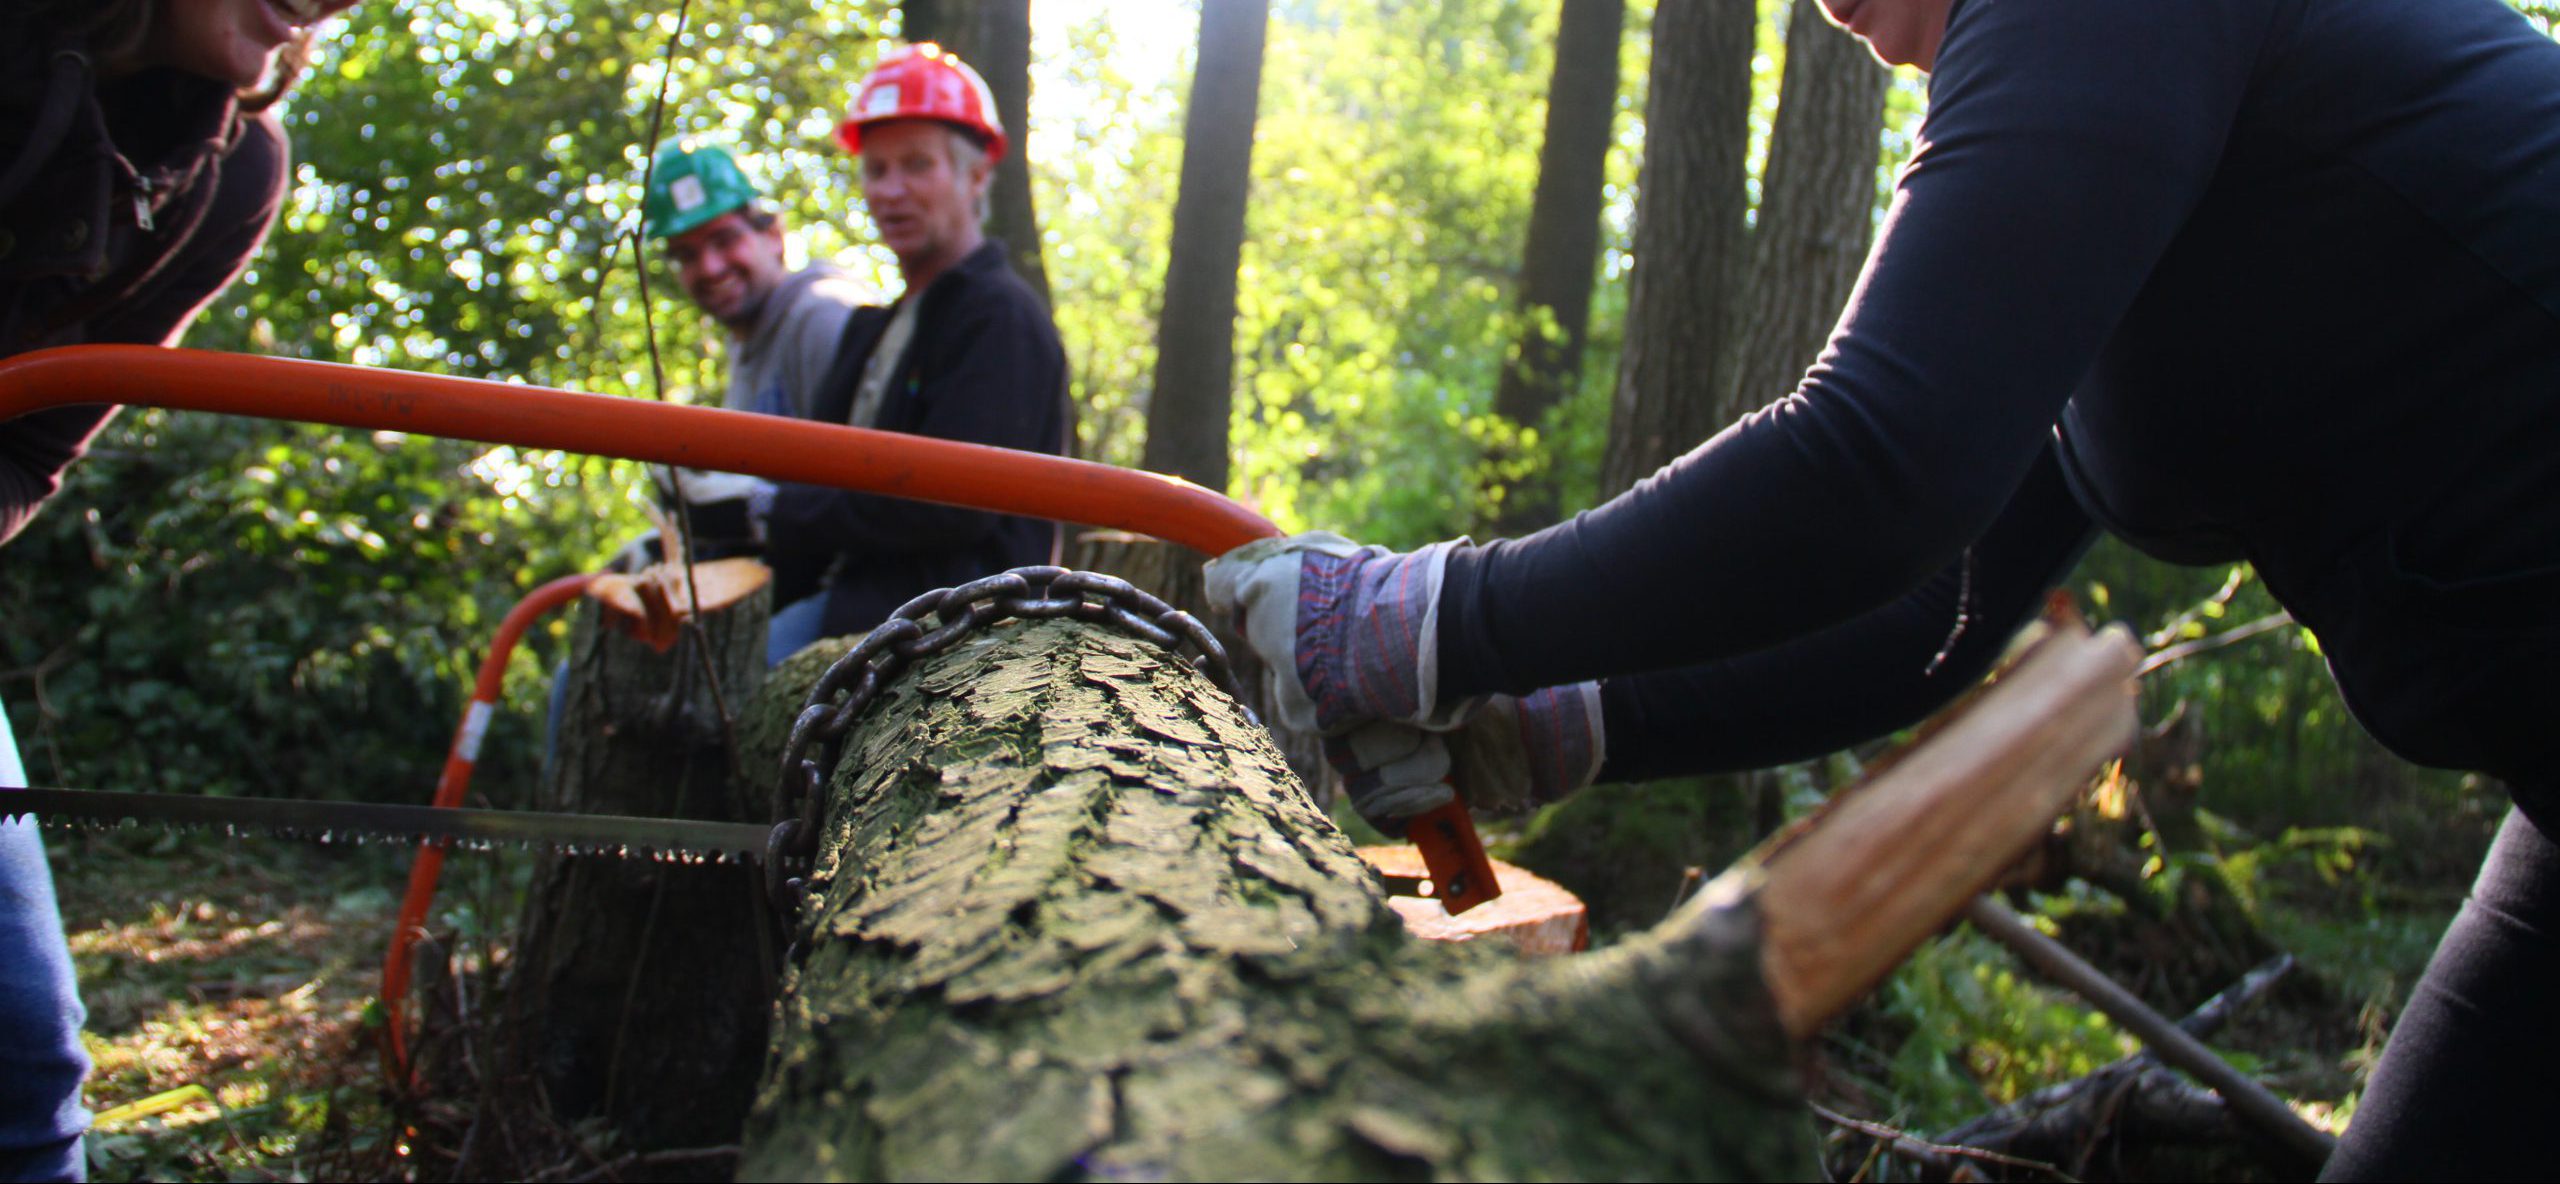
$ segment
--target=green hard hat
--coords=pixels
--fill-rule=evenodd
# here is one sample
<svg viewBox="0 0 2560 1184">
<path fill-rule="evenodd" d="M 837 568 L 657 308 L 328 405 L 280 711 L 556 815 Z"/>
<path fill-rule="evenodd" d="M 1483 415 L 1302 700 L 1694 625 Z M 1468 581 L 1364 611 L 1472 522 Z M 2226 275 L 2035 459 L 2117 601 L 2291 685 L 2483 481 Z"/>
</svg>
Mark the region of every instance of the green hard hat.
<svg viewBox="0 0 2560 1184">
<path fill-rule="evenodd" d="M 685 233 L 754 200 L 760 194 L 728 152 L 717 146 L 696 146 L 690 141 L 679 141 L 658 151 L 644 198 L 644 232 L 661 239 Z"/>
</svg>

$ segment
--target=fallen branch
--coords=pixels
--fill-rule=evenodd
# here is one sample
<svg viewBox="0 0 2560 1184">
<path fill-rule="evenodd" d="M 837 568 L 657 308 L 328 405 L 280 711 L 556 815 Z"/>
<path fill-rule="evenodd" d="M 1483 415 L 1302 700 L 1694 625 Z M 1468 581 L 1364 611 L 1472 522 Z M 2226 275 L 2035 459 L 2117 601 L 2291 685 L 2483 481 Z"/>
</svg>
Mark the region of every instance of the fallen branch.
<svg viewBox="0 0 2560 1184">
<path fill-rule="evenodd" d="M 2142 1004 L 2137 998 L 2053 940 L 2038 932 L 1996 900 L 1979 898 L 1968 908 L 1967 920 L 2038 969 L 2068 987 L 2142 1040 L 2162 1061 L 2183 1070 L 2219 1093 L 2235 1114 L 2316 1167 L 2334 1150 L 2335 1138 L 2309 1124 L 2263 1086 L 2238 1071 L 2202 1043 Z"/>
<path fill-rule="evenodd" d="M 1952 1176 L 1965 1160 L 2042 1172 L 2064 1180 L 2073 1178 L 2055 1165 L 1983 1147 L 1929 1140 L 1883 1124 L 1854 1118 L 1814 1103 L 1810 1108 L 1817 1117 L 1873 1141 L 1876 1153 L 1891 1155 Z"/>
</svg>

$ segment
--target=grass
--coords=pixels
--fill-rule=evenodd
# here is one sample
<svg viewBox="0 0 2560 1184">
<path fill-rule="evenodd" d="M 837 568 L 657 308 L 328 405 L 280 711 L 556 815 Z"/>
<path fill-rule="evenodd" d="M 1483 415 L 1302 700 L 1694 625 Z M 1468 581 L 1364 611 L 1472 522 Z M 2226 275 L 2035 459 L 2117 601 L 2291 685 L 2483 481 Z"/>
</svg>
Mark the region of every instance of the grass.
<svg viewBox="0 0 2560 1184">
<path fill-rule="evenodd" d="M 95 1180 L 408 1179 L 400 1122 L 388 1102 L 374 1037 L 380 962 L 410 855 L 404 848 L 323 846 L 267 839 L 125 830 L 105 833 L 49 832 L 46 838 L 88 1019 L 83 1039 L 95 1064 L 84 1093 L 100 1120 L 87 1141 Z"/>
</svg>

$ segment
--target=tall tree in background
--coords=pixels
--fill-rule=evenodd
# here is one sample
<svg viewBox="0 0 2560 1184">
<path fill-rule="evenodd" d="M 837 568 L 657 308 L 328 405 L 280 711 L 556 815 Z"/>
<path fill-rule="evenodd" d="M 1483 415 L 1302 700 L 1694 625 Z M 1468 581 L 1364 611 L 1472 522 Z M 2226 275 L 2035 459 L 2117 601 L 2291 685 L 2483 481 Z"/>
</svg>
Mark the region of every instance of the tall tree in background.
<svg viewBox="0 0 2560 1184">
<path fill-rule="evenodd" d="M 1619 54 L 1624 16 L 1624 0 L 1562 0 L 1537 183 L 1525 239 L 1518 299 L 1522 326 L 1515 355 L 1505 364 L 1495 398 L 1495 411 L 1525 431 L 1534 431 L 1572 388 L 1580 371 L 1599 249 L 1605 163 L 1619 84 Z M 1542 474 L 1512 484 L 1500 510 L 1499 529 L 1516 534 L 1552 522 L 1557 508 L 1553 483 Z"/>
<path fill-rule="evenodd" d="M 1877 159 L 1888 73 L 1857 40 L 1827 23 L 1817 2 L 1794 3 L 1786 40 L 1786 62 L 1757 221 L 1752 234 L 1746 322 L 1740 335 L 1734 384 L 1723 392 L 1718 422 L 1731 422 L 1793 389 L 1826 339 L 1855 281 L 1873 234 Z"/>
<path fill-rule="evenodd" d="M 1794 4 L 1783 79 L 1755 229 L 1746 225 L 1747 194 L 1741 158 L 1746 141 L 1735 87 L 1746 87 L 1752 48 L 1748 3 L 1712 0 L 1698 4 L 1666 4 L 1658 12 L 1626 343 L 1602 485 L 1605 494 L 1623 490 L 1734 419 L 1790 390 L 1841 308 L 1870 239 L 1885 73 L 1855 40 L 1826 24 L 1814 3 Z M 1694 141 L 1703 133 L 1721 141 L 1711 152 Z"/>
<path fill-rule="evenodd" d="M 905 0 L 900 9 L 901 33 L 910 41 L 935 41 L 956 54 L 980 73 L 994 96 L 999 122 L 1011 143 L 1008 153 L 997 164 L 987 230 L 1006 244 L 1011 267 L 1047 302 L 1051 297 L 1031 185 L 1028 113 L 1031 33 L 1028 0 Z"/>
<path fill-rule="evenodd" d="M 1839 312 L 1871 237 L 1886 73 L 1855 40 L 1826 24 L 1815 2 L 1794 3 L 1757 215 L 1746 220 L 1746 122 L 1755 17 L 1749 0 L 1666 3 L 1657 11 L 1647 130 L 1620 379 L 1601 480 L 1602 495 L 1623 491 L 1728 423 L 1792 389 Z M 1718 864 L 1781 823 L 1784 785 L 1775 770 L 1755 770 L 1691 782 L 1615 787 L 1546 829 L 1545 849 L 1520 853 L 1593 902 L 1595 919 L 1647 907 L 1678 866 Z M 1594 841 L 1613 827 L 1612 809 L 1680 819 L 1676 838 L 1634 851 Z"/>
<path fill-rule="evenodd" d="M 1268 0 L 1209 0 L 1203 6 L 1194 79 L 1184 125 L 1184 148 L 1158 336 L 1158 354 L 1142 464 L 1146 469 L 1178 475 L 1214 490 L 1225 490 L 1229 480 L 1228 429 L 1232 396 L 1237 289 L 1269 7 Z"/>
<path fill-rule="evenodd" d="M 1601 479 L 1604 495 L 1624 489 L 1711 431 L 1716 380 L 1726 373 L 1741 286 L 1747 205 L 1746 176 L 1756 5 L 1752 0 L 1697 0 L 1659 5 L 1654 16 L 1644 156 L 1639 182 L 1630 295 L 1610 436 Z"/>
</svg>

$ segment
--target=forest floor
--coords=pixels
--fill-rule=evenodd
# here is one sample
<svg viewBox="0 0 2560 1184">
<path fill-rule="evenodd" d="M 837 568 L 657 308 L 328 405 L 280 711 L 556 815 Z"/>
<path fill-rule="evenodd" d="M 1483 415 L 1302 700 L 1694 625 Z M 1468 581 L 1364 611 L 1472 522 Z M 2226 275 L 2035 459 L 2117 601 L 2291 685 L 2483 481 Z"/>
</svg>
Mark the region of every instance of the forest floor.
<svg viewBox="0 0 2560 1184">
<path fill-rule="evenodd" d="M 88 1145 L 95 1180 L 262 1180 L 442 1178 L 414 1160 L 377 1051 L 379 965 L 409 859 L 407 850 L 130 831 L 47 834 L 89 1021 L 89 1105 L 100 1117 Z M 2477 819 L 2430 835 L 2431 852 L 2361 853 L 2333 837 L 2265 842 L 2252 849 L 2249 886 L 2260 928 L 2302 964 L 2293 984 L 2241 1017 L 2213 1043 L 2322 1127 L 2342 1129 L 2391 1016 L 2455 908 L 2488 829 Z M 1824 1039 L 1815 1101 L 1883 1127 L 1925 1134 L 2037 1088 L 2074 1078 L 2134 1049 L 2132 1041 L 2075 999 L 2037 983 L 1988 941 L 1962 930 L 1923 949 L 1867 1006 Z M 457 856 L 449 865 L 436 925 L 480 943 L 509 925 L 529 856 Z M 2157 959 L 2129 929 L 2085 925 L 2086 903 L 2067 895 L 2040 899 L 2047 927 L 2120 944 L 2083 952 L 2121 978 L 2139 978 Z M 2200 1159 L 2082 1162 L 2082 1179 L 2266 1179 L 2263 1162 L 2209 1153 Z M 1867 1164 L 1865 1179 L 1911 1178 L 1885 1164 Z"/>
</svg>

